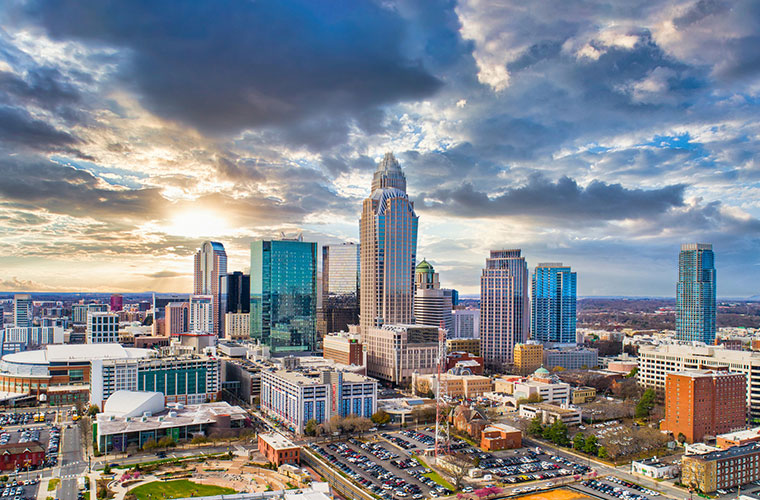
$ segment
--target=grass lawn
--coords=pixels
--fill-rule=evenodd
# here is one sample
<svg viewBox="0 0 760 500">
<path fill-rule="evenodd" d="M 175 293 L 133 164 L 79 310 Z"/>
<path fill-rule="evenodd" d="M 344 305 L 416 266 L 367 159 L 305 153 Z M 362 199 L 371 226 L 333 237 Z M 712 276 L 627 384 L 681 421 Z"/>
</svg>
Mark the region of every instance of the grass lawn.
<svg viewBox="0 0 760 500">
<path fill-rule="evenodd" d="M 184 498 L 194 496 L 206 496 L 228 494 L 233 494 L 237 492 L 231 488 L 227 488 L 211 485 L 202 485 L 183 479 L 184 480 L 162 481 L 155 481 L 132 489 L 128 492 L 135 494 L 138 500 L 156 500 L 163 499 Z"/>
<path fill-rule="evenodd" d="M 431 472 L 422 475 L 429 478 L 439 485 L 452 491 L 456 491 L 456 488 L 452 484 L 447 481 L 436 472 L 431 469 Z M 418 462 L 421 465 L 429 469 L 430 468 L 420 457 L 416 455 L 412 455 L 412 458 Z"/>
<path fill-rule="evenodd" d="M 49 481 L 48 486 L 48 491 L 54 491 L 57 487 L 60 482 L 60 478 L 54 478 Z"/>
</svg>

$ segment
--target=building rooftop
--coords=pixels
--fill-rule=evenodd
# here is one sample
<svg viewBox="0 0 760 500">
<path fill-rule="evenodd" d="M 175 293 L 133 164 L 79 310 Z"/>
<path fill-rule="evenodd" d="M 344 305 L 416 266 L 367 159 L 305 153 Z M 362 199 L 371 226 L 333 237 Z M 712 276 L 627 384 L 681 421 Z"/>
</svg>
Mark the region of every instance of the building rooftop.
<svg viewBox="0 0 760 500">
<path fill-rule="evenodd" d="M 715 438 L 721 438 L 732 441 L 738 441 L 760 437 L 760 427 L 756 427 L 751 429 L 736 431 L 719 435 Z"/>
<path fill-rule="evenodd" d="M 721 460 L 745 456 L 748 455 L 760 453 L 760 443 L 752 443 L 741 446 L 734 446 L 727 449 L 726 450 L 714 451 L 704 454 L 696 455 L 690 457 L 697 460 L 708 461 Z"/>
<path fill-rule="evenodd" d="M 668 464 L 661 461 L 657 457 L 653 458 L 647 458 L 642 460 L 634 461 L 636 463 L 651 467 L 660 468 L 664 468 L 672 466 L 672 464 Z"/>
<path fill-rule="evenodd" d="M 163 393 L 155 392 L 119 390 L 113 393 L 107 400 L 104 406 L 104 413 L 110 415 L 122 417 L 129 417 L 142 415 L 146 412 L 153 413 L 161 413 L 165 408 L 165 398 Z"/>
<path fill-rule="evenodd" d="M 735 372 L 723 371 L 718 371 L 699 369 L 691 369 L 678 372 L 668 373 L 668 375 L 672 375 L 683 376 L 691 378 L 698 378 L 707 377 L 714 378 L 726 376 L 734 376 L 738 375 L 743 376 L 743 374 Z"/>
<path fill-rule="evenodd" d="M 521 430 L 515 427 L 506 424 L 500 423 L 491 424 L 484 429 L 484 432 L 492 431 L 511 432 L 509 433 L 516 432 L 521 432 Z"/>
<path fill-rule="evenodd" d="M 96 416 L 99 435 L 106 435 L 135 432 L 212 423 L 216 422 L 217 418 L 221 416 L 229 416 L 231 420 L 241 420 L 247 418 L 247 412 L 239 406 L 233 406 L 225 402 L 213 402 L 194 405 L 184 405 L 178 404 L 159 413 L 149 416 L 137 417 L 109 415 L 105 413 L 100 413 Z"/>
<path fill-rule="evenodd" d="M 523 406 L 556 413 L 563 414 L 573 414 L 578 413 L 580 411 L 568 408 L 564 408 L 560 406 L 549 403 L 530 403 L 522 405 Z"/>
<path fill-rule="evenodd" d="M 321 371 L 312 369 L 302 370 L 271 369 L 264 371 L 275 375 L 294 384 L 307 386 L 314 385 L 323 385 L 324 383 L 321 378 L 321 373 L 339 373 L 336 371 Z M 340 371 L 343 375 L 343 381 L 351 383 L 369 383 L 376 382 L 375 379 L 349 371 Z"/>
<path fill-rule="evenodd" d="M 117 343 L 104 343 L 102 344 L 62 344 L 48 345 L 43 349 L 22 352 L 5 355 L 2 359 L 7 362 L 21 364 L 35 364 L 42 365 L 46 364 L 80 362 L 89 362 L 95 359 L 132 359 L 147 358 L 153 356 L 156 352 L 150 349 L 132 348 L 126 348 Z"/>
<path fill-rule="evenodd" d="M 263 440 L 271 447 L 276 450 L 288 449 L 295 448 L 299 447 L 290 440 L 281 434 L 273 432 L 269 433 L 263 433 L 259 434 L 259 438 Z"/>
</svg>

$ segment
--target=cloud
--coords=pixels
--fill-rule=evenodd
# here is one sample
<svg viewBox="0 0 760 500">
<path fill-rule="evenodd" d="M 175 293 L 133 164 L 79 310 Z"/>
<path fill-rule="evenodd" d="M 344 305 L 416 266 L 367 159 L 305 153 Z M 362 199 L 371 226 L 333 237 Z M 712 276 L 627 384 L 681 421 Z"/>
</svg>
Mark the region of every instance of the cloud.
<svg viewBox="0 0 760 500">
<path fill-rule="evenodd" d="M 86 6 L 75 0 L 58 0 L 53 2 L 31 2 L 25 7 L 29 22 L 41 24 L 51 37 L 58 40 L 74 39 L 89 44 L 102 44 L 131 52 L 131 63 L 124 70 L 123 81 L 134 84 L 146 108 L 163 117 L 182 121 L 210 133 L 233 132 L 244 128 L 292 123 L 313 115 L 351 116 L 356 112 L 386 104 L 429 96 L 442 84 L 402 50 L 405 33 L 404 21 L 393 11 L 370 1 L 317 3 L 306 0 L 291 0 L 280 2 L 220 2 L 213 0 L 194 1 L 179 8 L 171 1 L 101 2 Z"/>
<path fill-rule="evenodd" d="M 156 279 L 172 278 L 179 277 L 184 277 L 188 275 L 188 273 L 183 273 L 166 270 L 155 272 L 153 273 L 145 274 L 146 277 Z"/>
<path fill-rule="evenodd" d="M 78 142 L 77 138 L 68 133 L 57 129 L 48 123 L 33 117 L 23 109 L 0 105 L 0 142 L 10 145 L 15 145 L 44 150 L 51 149 L 67 149 Z"/>
<path fill-rule="evenodd" d="M 51 287 L 50 285 L 44 284 L 30 280 L 20 279 L 14 275 L 11 279 L 0 279 L 0 291 L 7 292 L 19 292 L 40 291 L 55 290 L 55 287 Z"/>
<path fill-rule="evenodd" d="M 524 186 L 508 189 L 493 195 L 475 190 L 471 184 L 467 183 L 456 189 L 440 189 L 422 195 L 426 203 L 425 207 L 459 217 L 482 217 L 491 218 L 507 216 L 531 216 L 556 219 L 579 219 L 584 222 L 617 220 L 655 216 L 672 208 L 683 205 L 684 185 L 675 185 L 653 190 L 633 189 L 626 188 L 619 184 L 608 184 L 602 181 L 594 181 L 585 187 L 579 186 L 575 180 L 564 177 L 554 183 L 538 175 L 532 175 Z"/>
</svg>

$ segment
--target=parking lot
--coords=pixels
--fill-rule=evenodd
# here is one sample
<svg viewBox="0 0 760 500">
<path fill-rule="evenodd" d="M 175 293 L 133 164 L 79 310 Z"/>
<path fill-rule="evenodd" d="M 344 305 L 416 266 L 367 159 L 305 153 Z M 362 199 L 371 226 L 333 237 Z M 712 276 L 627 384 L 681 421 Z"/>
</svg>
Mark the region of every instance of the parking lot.
<svg viewBox="0 0 760 500">
<path fill-rule="evenodd" d="M 648 489 L 637 484 L 625 481 L 613 476 L 608 476 L 600 478 L 587 480 L 580 483 L 579 487 L 604 498 L 626 500 L 651 500 L 655 497 L 660 495 L 658 492 Z"/>
<path fill-rule="evenodd" d="M 39 442 L 45 450 L 45 460 L 41 467 L 53 467 L 57 465 L 60 442 L 60 427 L 54 424 L 55 416 L 55 411 L 42 412 L 34 411 L 20 411 L 16 412 L 6 412 L 0 413 L 0 445 L 20 443 Z M 15 470 L 6 471 L 6 473 L 23 472 L 20 467 Z M 40 467 L 31 467 L 32 471 Z"/>
</svg>

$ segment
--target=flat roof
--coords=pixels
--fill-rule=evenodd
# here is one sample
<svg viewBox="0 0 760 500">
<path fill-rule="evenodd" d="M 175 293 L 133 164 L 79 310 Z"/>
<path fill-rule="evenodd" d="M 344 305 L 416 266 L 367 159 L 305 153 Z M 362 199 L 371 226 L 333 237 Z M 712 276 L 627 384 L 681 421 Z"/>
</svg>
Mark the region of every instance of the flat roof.
<svg viewBox="0 0 760 500">
<path fill-rule="evenodd" d="M 698 460 L 709 461 L 733 458 L 760 453 L 760 443 L 752 443 L 744 445 L 731 447 L 725 450 L 715 451 L 700 455 L 694 455 L 689 457 Z"/>
<path fill-rule="evenodd" d="M 101 344 L 62 344 L 48 345 L 41 349 L 8 354 L 2 357 L 3 361 L 11 363 L 44 365 L 54 363 L 89 362 L 95 359 L 133 359 L 146 358 L 151 356 L 156 352 L 150 349 L 134 348 L 126 348 L 117 343 L 105 343 Z"/>
<path fill-rule="evenodd" d="M 324 372 L 335 373 L 339 372 L 312 370 L 304 371 L 281 369 L 274 370 L 262 370 L 262 373 L 269 373 L 295 384 L 308 386 L 313 385 L 323 385 L 320 379 L 320 374 Z M 377 383 L 375 379 L 349 371 L 340 371 L 343 375 L 343 381 L 353 383 Z"/>
<path fill-rule="evenodd" d="M 281 434 L 274 432 L 269 433 L 260 433 L 259 437 L 263 440 L 270 446 L 276 450 L 297 448 L 299 447 L 290 440 Z"/>
<path fill-rule="evenodd" d="M 558 413 L 563 414 L 572 414 L 579 413 L 581 411 L 567 408 L 563 408 L 559 406 L 548 403 L 531 403 L 522 405 L 522 406 L 536 408 L 540 410 L 544 410 Z"/>
<path fill-rule="evenodd" d="M 737 431 L 721 434 L 715 437 L 723 438 L 727 440 L 736 441 L 754 438 L 760 438 L 760 427 L 756 427 L 751 429 Z"/>
<path fill-rule="evenodd" d="M 122 417 L 101 413 L 97 414 L 98 435 L 106 435 L 144 431 L 166 428 L 170 428 L 213 423 L 219 416 L 228 415 L 232 421 L 247 418 L 247 412 L 239 406 L 233 406 L 226 402 L 214 402 L 194 405 L 185 405 L 181 408 L 176 405 L 149 417 Z"/>
</svg>

